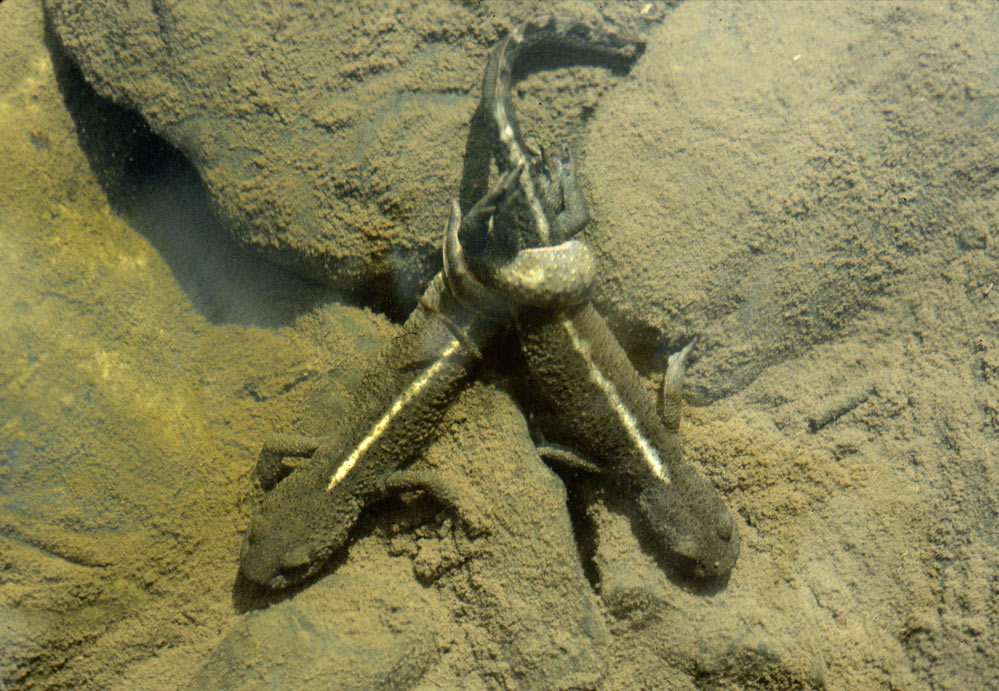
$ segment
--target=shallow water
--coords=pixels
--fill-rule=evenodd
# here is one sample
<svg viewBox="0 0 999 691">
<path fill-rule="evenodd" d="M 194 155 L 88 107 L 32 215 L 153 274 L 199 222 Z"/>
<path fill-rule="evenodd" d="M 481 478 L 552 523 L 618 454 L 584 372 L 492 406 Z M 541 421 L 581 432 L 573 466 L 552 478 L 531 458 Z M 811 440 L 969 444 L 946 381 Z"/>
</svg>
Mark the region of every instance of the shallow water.
<svg viewBox="0 0 999 691">
<path fill-rule="evenodd" d="M 273 432 L 325 433 L 348 413 L 363 367 L 392 336 L 437 263 L 448 198 L 458 195 L 468 128 L 489 47 L 534 6 L 432 4 L 420 17 L 367 8 L 303 18 L 287 8 L 191 11 L 108 13 L 104 3 L 51 2 L 49 27 L 37 2 L 9 0 L 0 9 L 0 388 L 0 678 L 7 687 L 299 686 L 306 679 L 334 686 L 664 688 L 969 688 L 997 685 L 997 431 L 999 427 L 999 263 L 994 164 L 999 131 L 994 10 L 977 5 L 817 3 L 606 6 L 610 19 L 641 31 L 650 47 L 628 76 L 592 67 L 542 72 L 522 81 L 517 111 L 531 140 L 574 143 L 594 221 L 583 233 L 600 260 L 594 299 L 652 390 L 670 352 L 697 336 L 680 443 L 735 514 L 743 547 L 732 578 L 706 593 L 666 570 L 628 516 L 628 500 L 573 472 L 549 470 L 534 450 L 513 364 L 493 356 L 448 409 L 434 439 L 413 465 L 445 476 L 487 520 L 488 534 L 468 537 L 452 511 L 427 497 L 408 495 L 372 506 L 322 577 L 286 594 L 265 597 L 238 579 L 239 544 L 260 496 L 250 477 L 261 443 Z M 169 60 L 121 62 L 149 48 L 139 36 L 186 48 Z M 223 73 L 205 52 L 251 36 L 265 56 L 223 51 Z M 297 63 L 312 45 L 336 48 L 316 73 Z M 111 61 L 115 25 L 135 40 Z M 582 3 L 571 10 L 592 19 L 596 10 Z"/>
</svg>

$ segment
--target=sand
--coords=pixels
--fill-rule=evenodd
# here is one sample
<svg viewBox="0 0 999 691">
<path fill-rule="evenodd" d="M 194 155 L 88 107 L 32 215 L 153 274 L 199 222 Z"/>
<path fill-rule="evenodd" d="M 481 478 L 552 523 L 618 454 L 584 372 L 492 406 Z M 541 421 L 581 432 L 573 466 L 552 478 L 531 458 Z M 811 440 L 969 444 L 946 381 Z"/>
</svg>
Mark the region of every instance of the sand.
<svg viewBox="0 0 999 691">
<path fill-rule="evenodd" d="M 369 118 L 363 98 L 333 135 L 346 148 L 361 126 L 383 144 L 405 128 L 406 145 L 369 152 L 370 184 L 413 205 L 347 208 L 368 193 L 339 188 L 315 204 L 344 204 L 335 232 L 380 228 L 373 243 L 300 236 L 301 257 L 245 229 L 296 226 L 288 209 L 329 179 L 301 177 L 264 213 L 259 202 L 235 209 L 248 190 L 204 173 L 204 163 L 163 125 L 199 103 L 159 87 L 160 121 L 120 83 L 96 81 L 93 64 L 78 72 L 37 1 L 11 0 L 0 5 L 0 506 L 0 684 L 14 688 L 296 688 L 307 683 L 346 688 L 980 688 L 999 684 L 999 499 L 999 242 L 996 171 L 999 118 L 994 10 L 973 4 L 652 4 L 644 18 L 625 4 L 607 6 L 645 32 L 650 50 L 627 78 L 588 68 L 541 73 L 525 80 L 518 103 L 529 137 L 571 139 L 577 147 L 595 222 L 584 234 L 602 261 L 595 299 L 652 387 L 667 352 L 698 336 L 681 441 L 734 511 L 742 539 L 741 559 L 724 589 L 701 593 L 672 578 L 638 540 L 620 504 L 593 482 L 554 473 L 536 455 L 512 381 L 492 362 L 449 409 L 435 441 L 415 463 L 447 475 L 492 526 L 486 535 L 468 537 L 448 510 L 420 496 L 384 502 L 365 515 L 346 551 L 310 586 L 268 599 L 237 581 L 238 548 L 259 494 L 249 478 L 261 443 L 271 432 L 328 433 L 366 361 L 398 330 L 391 319 L 410 308 L 432 266 L 448 197 L 456 194 L 483 57 L 497 34 L 531 7 L 433 5 L 436 16 L 383 11 L 352 30 L 402 40 L 414 25 L 453 27 L 423 40 L 454 51 L 443 91 L 409 101 L 410 127 Z M 385 39 L 330 73 L 351 72 L 380 98 L 435 75 L 409 59 L 427 47 Z M 257 131 L 277 138 L 289 128 L 257 118 L 264 105 L 247 98 Z M 407 248 L 389 263 L 406 277 L 371 295 L 387 274 L 384 251 Z M 290 155 L 268 139 L 264 171 Z M 315 279 L 337 256 L 345 256 L 343 272 Z"/>
</svg>

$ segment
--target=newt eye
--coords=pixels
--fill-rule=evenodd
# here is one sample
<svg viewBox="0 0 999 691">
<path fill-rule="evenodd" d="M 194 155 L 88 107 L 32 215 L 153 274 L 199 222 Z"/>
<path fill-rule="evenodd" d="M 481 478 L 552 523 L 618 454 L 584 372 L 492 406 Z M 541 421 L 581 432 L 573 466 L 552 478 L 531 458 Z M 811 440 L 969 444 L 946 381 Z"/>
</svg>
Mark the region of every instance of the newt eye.
<svg viewBox="0 0 999 691">
<path fill-rule="evenodd" d="M 306 546 L 299 544 L 283 552 L 281 556 L 280 563 L 282 569 L 293 569 L 298 568 L 309 563 L 311 559 L 310 552 Z"/>
<path fill-rule="evenodd" d="M 699 558 L 701 550 L 696 538 L 689 533 L 685 533 L 678 538 L 673 546 L 675 552 L 695 563 L 700 562 Z"/>
<path fill-rule="evenodd" d="M 726 518 L 722 518 L 722 519 L 716 528 L 716 532 L 719 538 L 727 542 L 731 540 L 733 535 L 733 530 L 732 521 Z"/>
</svg>

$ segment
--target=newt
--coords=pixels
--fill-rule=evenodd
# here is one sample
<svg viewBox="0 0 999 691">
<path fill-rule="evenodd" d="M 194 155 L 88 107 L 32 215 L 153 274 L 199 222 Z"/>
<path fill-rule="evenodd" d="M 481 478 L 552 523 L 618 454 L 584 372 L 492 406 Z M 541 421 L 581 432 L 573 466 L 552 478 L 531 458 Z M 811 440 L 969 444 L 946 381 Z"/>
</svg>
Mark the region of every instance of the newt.
<svg viewBox="0 0 999 691">
<path fill-rule="evenodd" d="M 731 572 L 739 552 L 739 536 L 734 520 L 710 481 L 685 460 L 677 436 L 682 400 L 682 381 L 690 346 L 671 357 L 664 380 L 662 417 L 639 375 L 602 316 L 588 300 L 569 305 L 521 305 L 515 317 L 521 348 L 535 383 L 562 422 L 545 433 L 563 446 L 546 449 L 548 457 L 598 472 L 624 497 L 633 498 L 639 515 L 664 556 L 676 563 L 684 574 L 700 580 L 723 579 Z M 552 261 L 547 255 L 564 251 L 564 241 L 584 228 L 589 217 L 571 153 L 565 160 L 532 151 L 526 146 L 517 123 L 511 95 L 515 76 L 528 70 L 539 54 L 549 62 L 563 55 L 568 62 L 586 50 L 592 60 L 617 67 L 630 64 L 641 55 L 644 43 L 575 21 L 548 15 L 527 21 L 501 41 L 491 55 L 483 84 L 480 109 L 489 118 L 496 164 L 502 174 L 515 169 L 521 171 L 509 197 L 500 201 L 487 250 L 471 242 L 467 249 L 473 271 L 488 288 L 502 295 L 517 295 L 532 284 L 530 260 Z M 525 260 L 516 272 L 503 258 L 516 251 Z M 533 254 L 525 251 L 524 246 L 539 246 Z"/>
</svg>

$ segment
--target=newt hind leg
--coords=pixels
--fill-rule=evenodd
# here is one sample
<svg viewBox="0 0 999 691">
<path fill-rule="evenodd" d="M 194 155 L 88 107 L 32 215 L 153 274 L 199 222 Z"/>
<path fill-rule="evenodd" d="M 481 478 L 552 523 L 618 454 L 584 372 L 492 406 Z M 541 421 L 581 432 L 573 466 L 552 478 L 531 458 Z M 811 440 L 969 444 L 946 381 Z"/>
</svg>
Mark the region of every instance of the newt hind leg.
<svg viewBox="0 0 999 691">
<path fill-rule="evenodd" d="M 554 168 L 556 177 L 562 189 L 562 208 L 557 215 L 556 220 L 562 238 L 570 238 L 579 232 L 588 223 L 590 218 L 587 204 L 577 177 L 577 162 L 576 155 L 567 147 L 563 153 L 565 160 L 555 160 Z"/>
<path fill-rule="evenodd" d="M 448 572 L 466 563 L 482 552 L 483 546 L 479 539 L 492 533 L 492 522 L 482 509 L 483 501 L 476 490 L 461 483 L 456 484 L 443 472 L 431 469 L 403 469 L 379 478 L 373 489 L 376 497 L 413 494 L 425 495 L 444 507 L 444 513 L 437 516 L 438 527 L 431 536 L 414 532 L 412 559 L 414 576 L 423 584 L 432 583 Z"/>
</svg>

